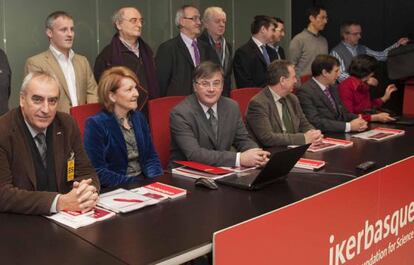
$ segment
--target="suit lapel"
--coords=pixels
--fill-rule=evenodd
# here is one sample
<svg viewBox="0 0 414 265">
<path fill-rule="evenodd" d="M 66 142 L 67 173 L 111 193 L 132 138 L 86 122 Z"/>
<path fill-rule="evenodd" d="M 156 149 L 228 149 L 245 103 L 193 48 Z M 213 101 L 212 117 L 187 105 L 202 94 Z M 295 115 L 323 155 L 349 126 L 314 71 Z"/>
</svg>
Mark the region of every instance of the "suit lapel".
<svg viewBox="0 0 414 265">
<path fill-rule="evenodd" d="M 68 99 L 70 99 L 70 96 L 66 80 L 63 72 L 59 64 L 54 56 L 50 50 L 48 50 L 45 54 L 45 59 L 58 79 L 60 83 L 64 93 L 65 93 Z"/>
<path fill-rule="evenodd" d="M 191 55 L 187 47 L 181 37 L 181 35 L 179 35 L 177 36 L 178 40 L 178 46 L 179 50 L 184 56 L 189 63 L 194 67 L 194 63 L 192 59 Z M 200 52 L 200 56 L 201 58 L 201 54 Z"/>
<path fill-rule="evenodd" d="M 80 63 L 82 63 L 77 59 L 79 59 L 75 54 L 72 61 L 72 63 L 74 68 L 76 85 L 76 95 L 78 100 L 78 104 L 83 104 L 81 103 L 86 102 L 86 98 L 84 98 L 85 93 L 83 93 L 79 90 L 82 88 L 82 82 L 81 77 L 84 77 L 86 73 L 82 71 Z"/>
<path fill-rule="evenodd" d="M 127 153 L 125 139 L 124 139 L 122 131 L 118 122 L 115 116 L 116 115 L 112 113 L 108 113 L 106 118 L 104 122 L 109 131 L 113 137 L 114 140 L 117 144 L 125 158 L 127 158 Z"/>
<path fill-rule="evenodd" d="M 333 107 L 329 99 L 328 98 L 319 86 L 314 80 L 312 80 L 313 84 L 313 87 L 316 94 L 319 95 L 319 99 L 320 97 L 326 106 L 328 108 L 333 112 L 331 113 L 336 113 L 336 111 Z"/>
<path fill-rule="evenodd" d="M 272 94 L 269 87 L 268 87 L 264 89 L 265 99 L 267 102 L 268 106 L 269 106 L 271 111 L 270 112 L 271 114 L 275 114 L 276 115 L 272 115 L 272 119 L 274 119 L 275 120 L 278 127 L 279 127 L 280 131 L 283 131 L 282 124 L 282 123 L 279 112 L 278 113 L 277 107 Z"/>
<path fill-rule="evenodd" d="M 61 186 L 62 182 L 62 174 L 65 172 L 61 165 L 67 165 L 67 163 L 62 163 L 62 161 L 66 161 L 69 157 L 65 158 L 65 154 L 67 154 L 67 150 L 62 150 L 63 147 L 65 147 L 65 137 L 69 137 L 68 136 L 64 134 L 64 131 L 60 123 L 58 123 L 55 117 L 54 125 L 50 127 L 53 131 L 52 139 L 53 143 L 53 149 L 55 165 L 55 173 L 57 188 L 59 190 L 63 190 Z M 66 176 L 64 176 L 64 181 L 66 181 Z M 75 163 L 75 167 L 76 169 L 76 165 Z M 68 150 L 71 151 L 73 150 Z"/>
<path fill-rule="evenodd" d="M 212 144 L 216 149 L 218 147 L 217 142 L 214 136 L 214 134 L 207 118 L 194 93 L 191 97 L 192 102 L 191 105 L 195 114 L 196 114 L 197 120 L 200 121 L 200 126 L 201 128 L 209 138 Z M 218 115 L 218 130 L 217 134 L 219 139 L 220 131 L 220 112 Z M 217 112 L 219 112 L 218 109 L 217 107 Z"/>
<path fill-rule="evenodd" d="M 260 60 L 267 68 L 266 60 L 265 60 L 263 55 L 259 48 L 256 44 L 251 38 L 249 41 L 249 46 L 251 50 Z"/>
</svg>

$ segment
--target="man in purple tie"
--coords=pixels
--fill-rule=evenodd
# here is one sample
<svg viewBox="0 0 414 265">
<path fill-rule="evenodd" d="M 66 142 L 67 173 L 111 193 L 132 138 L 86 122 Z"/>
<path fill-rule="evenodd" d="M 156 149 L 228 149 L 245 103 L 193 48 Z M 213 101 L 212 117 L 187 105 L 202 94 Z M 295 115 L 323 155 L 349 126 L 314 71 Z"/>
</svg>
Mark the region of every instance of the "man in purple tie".
<svg viewBox="0 0 414 265">
<path fill-rule="evenodd" d="M 312 78 L 308 81 L 297 91 L 297 95 L 300 101 L 301 106 L 308 120 L 317 128 L 324 132 L 340 132 L 363 131 L 367 129 L 367 122 L 362 117 L 347 111 L 340 100 L 335 83 L 340 74 L 339 62 L 335 57 L 328 55 L 318 55 L 313 62 L 311 66 Z"/>
<path fill-rule="evenodd" d="M 180 31 L 179 35 L 161 44 L 158 49 L 155 60 L 160 91 L 160 96 L 188 95 L 192 93 L 192 75 L 195 67 L 204 61 L 211 60 L 218 64 L 217 56 L 207 43 L 196 41 L 201 29 L 201 23 L 199 10 L 195 6 L 189 5 L 184 5 L 177 10 L 175 19 L 175 23 Z"/>
</svg>

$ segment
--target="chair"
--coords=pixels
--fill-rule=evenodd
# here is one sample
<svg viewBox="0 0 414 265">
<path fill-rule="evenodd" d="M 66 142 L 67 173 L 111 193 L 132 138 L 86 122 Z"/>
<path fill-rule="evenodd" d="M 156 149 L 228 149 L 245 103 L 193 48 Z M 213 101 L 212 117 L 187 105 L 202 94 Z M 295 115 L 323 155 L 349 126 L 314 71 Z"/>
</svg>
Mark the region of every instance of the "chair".
<svg viewBox="0 0 414 265">
<path fill-rule="evenodd" d="M 412 79 L 408 79 L 405 83 L 404 93 L 403 106 L 403 114 L 406 115 L 410 116 L 414 115 L 414 78 Z"/>
<path fill-rule="evenodd" d="M 99 103 L 93 103 L 89 104 L 81 105 L 70 108 L 70 113 L 71 115 L 76 121 L 80 130 L 81 136 L 83 140 L 85 123 L 87 118 L 94 115 L 99 112 L 102 108 L 102 105 Z"/>
<path fill-rule="evenodd" d="M 152 138 L 153 143 L 156 150 L 159 156 L 162 167 L 165 169 L 167 168 L 170 154 L 170 136 L 169 115 L 172 108 L 174 107 L 186 97 L 184 96 L 172 96 L 168 97 L 165 97 L 149 100 L 148 105 L 148 112 L 149 122 Z"/>
<path fill-rule="evenodd" d="M 262 88 L 254 87 L 256 88 L 245 88 L 235 89 L 231 90 L 230 95 L 231 98 L 237 102 L 238 102 L 241 114 L 243 121 L 245 121 L 245 117 L 248 105 L 249 102 L 252 97 L 262 90 Z"/>
</svg>

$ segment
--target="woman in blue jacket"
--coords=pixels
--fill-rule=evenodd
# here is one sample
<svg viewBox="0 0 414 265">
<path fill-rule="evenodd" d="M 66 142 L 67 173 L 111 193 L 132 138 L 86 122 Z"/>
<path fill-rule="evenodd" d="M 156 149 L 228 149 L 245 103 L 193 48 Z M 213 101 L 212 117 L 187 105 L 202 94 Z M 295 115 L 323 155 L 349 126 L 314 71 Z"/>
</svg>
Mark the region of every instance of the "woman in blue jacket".
<svg viewBox="0 0 414 265">
<path fill-rule="evenodd" d="M 111 68 L 105 71 L 100 79 L 98 87 L 98 94 L 100 102 L 103 104 L 103 110 L 86 121 L 84 137 L 85 148 L 91 161 L 97 172 L 102 187 L 112 187 L 123 184 L 136 182 L 144 178 L 151 178 L 163 174 L 159 158 L 154 148 L 151 138 L 149 129 L 144 115 L 138 110 L 138 105 L 142 106 L 146 99 L 146 91 L 142 89 L 137 77 L 132 71 L 125 67 L 120 66 Z"/>
</svg>

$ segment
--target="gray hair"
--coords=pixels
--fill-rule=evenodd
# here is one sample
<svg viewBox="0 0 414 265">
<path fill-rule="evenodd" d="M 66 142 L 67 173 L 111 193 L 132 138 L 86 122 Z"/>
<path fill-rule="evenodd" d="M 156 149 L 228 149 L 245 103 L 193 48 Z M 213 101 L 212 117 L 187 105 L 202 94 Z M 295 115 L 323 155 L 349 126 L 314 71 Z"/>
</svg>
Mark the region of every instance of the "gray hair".
<svg viewBox="0 0 414 265">
<path fill-rule="evenodd" d="M 192 8 L 199 9 L 193 5 L 184 5 L 182 6 L 177 10 L 175 18 L 175 24 L 179 29 L 180 27 L 180 20 L 185 16 L 184 12 L 185 14 L 185 9 L 192 7 Z"/>
<path fill-rule="evenodd" d="M 139 12 L 139 10 L 137 8 L 133 7 L 129 6 L 131 7 L 123 7 L 115 11 L 111 18 L 114 28 L 118 31 L 117 25 L 116 24 L 121 22 L 123 18 L 125 9 L 130 8 L 134 9 Z"/>
<path fill-rule="evenodd" d="M 214 14 L 219 13 L 217 14 L 222 14 L 227 15 L 221 7 L 212 6 L 214 7 L 209 7 L 204 11 L 203 18 L 203 22 L 209 21 L 213 15 Z"/>
<path fill-rule="evenodd" d="M 45 28 L 48 29 L 52 29 L 54 21 L 58 18 L 61 17 L 65 17 L 71 19 L 72 21 L 74 20 L 72 16 L 68 13 L 64 11 L 56 11 L 50 14 L 49 14 L 45 21 Z"/>
<path fill-rule="evenodd" d="M 59 92 L 59 96 L 60 94 L 60 87 L 61 89 L 60 83 L 56 76 L 53 73 L 41 70 L 40 71 L 36 71 L 30 72 L 27 74 L 23 80 L 22 85 L 20 90 L 20 94 L 26 93 L 27 88 L 29 83 L 34 79 L 38 79 L 37 78 L 44 80 L 50 81 L 54 81 L 57 85 Z"/>
</svg>

